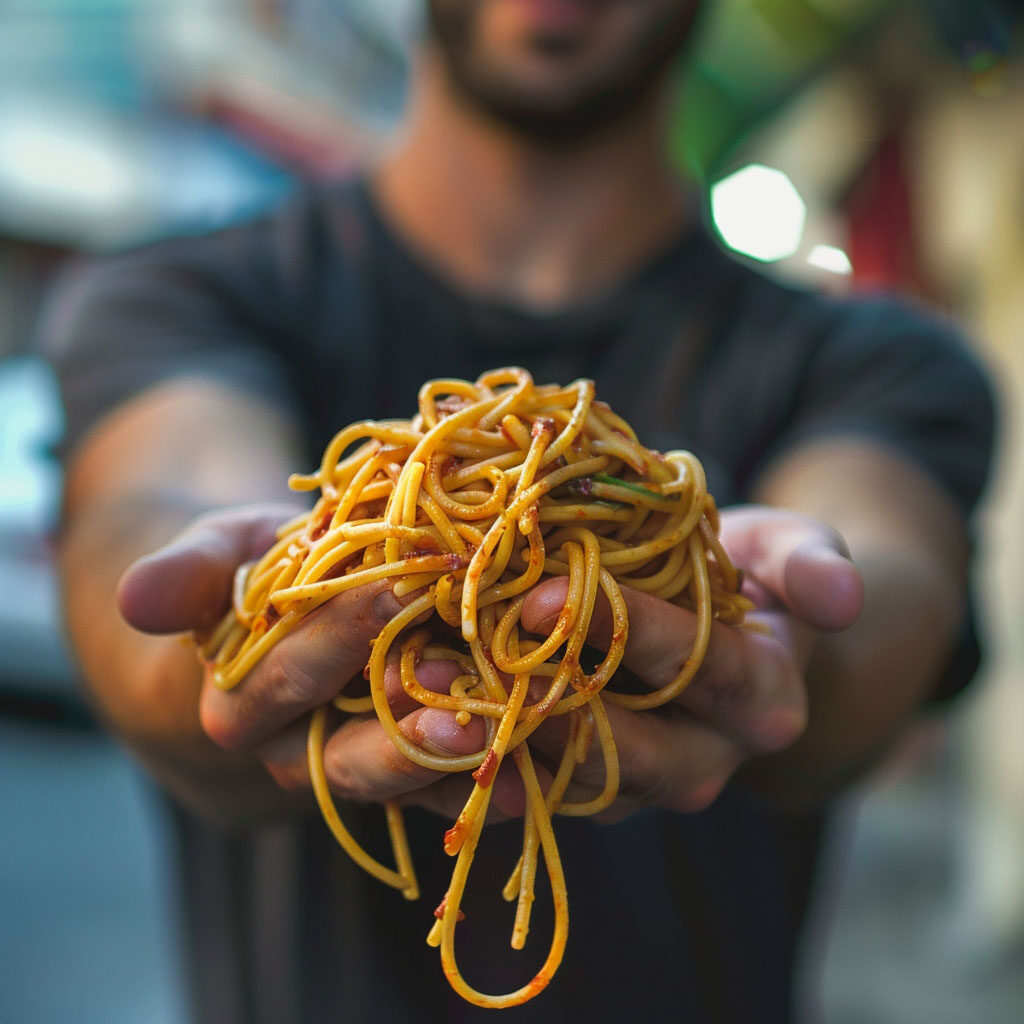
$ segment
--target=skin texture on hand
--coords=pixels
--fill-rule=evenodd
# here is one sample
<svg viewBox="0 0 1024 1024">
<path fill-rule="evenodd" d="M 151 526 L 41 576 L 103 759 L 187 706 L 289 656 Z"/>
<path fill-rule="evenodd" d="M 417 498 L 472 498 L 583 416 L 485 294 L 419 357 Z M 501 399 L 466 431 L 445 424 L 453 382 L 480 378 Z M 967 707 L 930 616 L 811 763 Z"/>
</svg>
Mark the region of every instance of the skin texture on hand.
<svg viewBox="0 0 1024 1024">
<path fill-rule="evenodd" d="M 843 630 L 854 624 L 862 608 L 863 590 L 859 573 L 846 556 L 841 537 L 821 523 L 779 510 L 751 507 L 722 511 L 722 539 L 736 564 L 745 571 L 745 590 L 758 607 L 748 618 L 770 628 L 770 636 L 715 623 L 707 656 L 694 679 L 669 709 L 638 713 L 608 704 L 622 768 L 622 791 L 614 813 L 650 802 L 679 811 L 700 810 L 714 800 L 741 764 L 750 758 L 783 750 L 797 740 L 807 726 L 806 668 L 818 632 Z M 689 612 L 645 594 L 625 590 L 631 630 L 623 664 L 653 689 L 666 684 L 679 670 L 692 641 L 695 620 Z M 545 628 L 564 601 L 565 581 L 553 580 L 541 584 L 529 597 L 522 617 L 527 628 Z M 597 607 L 590 639 L 599 647 L 606 643 L 609 626 L 606 606 Z M 577 782 L 600 789 L 600 766 L 592 757 L 577 774 Z"/>
<path fill-rule="evenodd" d="M 803 674 L 816 631 L 843 629 L 855 620 L 861 605 L 860 579 L 835 532 L 811 520 L 776 510 L 746 508 L 723 512 L 723 537 L 746 574 L 746 586 L 772 636 L 715 624 L 707 658 L 695 679 L 668 711 L 636 712 L 608 704 L 622 768 L 622 792 L 606 818 L 616 818 L 645 803 L 687 812 L 707 806 L 746 759 L 786 748 L 807 725 Z M 207 734 L 223 749 L 255 754 L 284 789 L 308 788 L 304 744 L 309 712 L 332 698 L 363 672 L 374 637 L 400 607 L 386 581 L 341 594 L 314 612 L 275 646 L 231 692 L 218 689 L 206 671 L 200 699 L 200 719 Z M 136 562 L 121 579 L 117 597 L 122 614 L 135 628 L 158 633 L 210 628 L 225 611 L 235 568 L 270 545 L 274 527 L 294 510 L 271 506 L 204 514 L 164 548 Z M 472 784 L 468 777 L 448 777 L 406 762 L 372 714 L 343 716 L 325 744 L 325 766 L 333 791 L 342 798 L 368 802 L 396 798 L 447 814 L 456 814 Z M 686 658 L 696 630 L 694 614 L 648 595 L 626 590 L 631 627 L 624 664 L 652 689 L 669 682 Z M 482 749 L 485 731 L 477 718 L 465 727 L 455 724 L 453 713 L 420 707 L 402 692 L 395 656 L 385 675 L 389 699 L 404 733 L 433 752 L 460 754 Z M 555 578 L 536 587 L 524 607 L 523 627 L 540 634 L 550 629 L 564 603 L 567 581 Z M 563 744 L 565 722 L 550 721 L 531 740 L 542 764 L 555 762 Z M 494 803 L 499 815 L 520 814 L 522 802 L 514 772 L 501 772 L 495 782 Z M 603 786 L 603 764 L 596 749 L 570 788 L 569 799 L 584 799 Z M 425 662 L 418 668 L 422 684 L 444 692 L 458 670 L 446 662 Z M 603 602 L 596 609 L 589 640 L 598 649 L 608 644 L 609 610 Z"/>
</svg>

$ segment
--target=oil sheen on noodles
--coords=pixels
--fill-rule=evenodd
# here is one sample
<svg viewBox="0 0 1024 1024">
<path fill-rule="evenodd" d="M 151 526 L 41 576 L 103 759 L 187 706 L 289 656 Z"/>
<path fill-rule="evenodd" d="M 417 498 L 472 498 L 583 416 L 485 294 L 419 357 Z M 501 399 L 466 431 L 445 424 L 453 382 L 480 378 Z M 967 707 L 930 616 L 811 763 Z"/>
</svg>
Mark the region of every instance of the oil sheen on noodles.
<svg viewBox="0 0 1024 1024">
<path fill-rule="evenodd" d="M 311 512 L 281 527 L 276 545 L 258 562 L 239 569 L 232 610 L 212 634 L 201 639 L 201 651 L 221 688 L 235 687 L 267 651 L 319 605 L 350 588 L 387 578 L 407 604 L 375 638 L 367 668 L 369 695 L 340 694 L 332 703 L 341 713 L 373 712 L 405 758 L 442 772 L 471 772 L 475 785 L 462 811 L 444 837 L 444 851 L 457 860 L 426 941 L 440 948 L 443 971 L 454 989 L 473 1004 L 496 1008 L 524 1003 L 545 988 L 561 961 L 568 933 L 568 899 L 551 816 L 596 814 L 610 805 L 619 791 L 618 759 L 605 705 L 610 702 L 641 711 L 676 699 L 706 655 L 713 619 L 739 624 L 750 604 L 739 592 L 741 579 L 718 541 L 718 515 L 700 464 L 689 452 L 658 453 L 644 448 L 627 422 L 595 398 L 593 381 L 537 386 L 523 368 L 504 368 L 485 373 L 477 381 L 431 380 L 420 389 L 417 414 L 411 420 L 354 422 L 332 438 L 315 473 L 291 477 L 292 489 L 321 492 Z M 555 918 L 551 948 L 539 972 L 516 991 L 494 996 L 477 991 L 461 975 L 454 950 L 460 906 L 488 808 L 495 773 L 508 760 L 519 774 L 526 794 L 522 851 L 502 895 L 517 904 L 510 945 L 524 947 L 540 856 L 550 880 Z M 692 648 L 674 680 L 656 692 L 620 693 L 611 688 L 628 637 L 625 585 L 693 610 L 697 627 Z M 414 900 L 418 888 L 400 811 L 393 803 L 384 806 L 395 860 L 392 868 L 369 856 L 341 821 L 324 776 L 323 746 L 330 707 L 314 712 L 308 738 L 309 773 L 324 819 L 345 851 L 370 874 Z M 384 693 L 387 654 L 398 645 L 404 691 L 425 706 L 451 710 L 462 727 L 479 715 L 486 726 L 486 743 L 469 756 L 441 756 L 423 749 L 401 732 Z M 549 636 L 529 634 L 519 626 L 525 599 L 538 580 L 567 576 L 568 598 Z M 528 738 L 547 717 L 567 715 L 567 740 L 546 792 L 539 781 Z M 596 741 L 605 765 L 604 791 L 583 803 L 566 799 L 574 771 Z M 611 640 L 603 659 L 586 669 L 580 662 L 599 591 L 611 606 Z M 417 682 L 417 666 L 430 659 L 454 661 L 462 670 L 447 693 L 435 693 Z"/>
</svg>

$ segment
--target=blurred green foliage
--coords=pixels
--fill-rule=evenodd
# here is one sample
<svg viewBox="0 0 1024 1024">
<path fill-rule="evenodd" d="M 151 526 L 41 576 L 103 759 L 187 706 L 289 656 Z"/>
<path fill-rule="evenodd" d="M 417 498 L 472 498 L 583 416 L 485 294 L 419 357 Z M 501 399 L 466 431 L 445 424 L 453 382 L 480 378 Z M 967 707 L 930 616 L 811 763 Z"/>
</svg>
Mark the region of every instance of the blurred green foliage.
<svg viewBox="0 0 1024 1024">
<path fill-rule="evenodd" d="M 700 181 L 711 181 L 738 142 L 840 53 L 846 45 L 900 7 L 905 0 L 709 0 L 699 39 L 681 73 L 679 108 L 673 145 L 676 160 Z"/>
</svg>

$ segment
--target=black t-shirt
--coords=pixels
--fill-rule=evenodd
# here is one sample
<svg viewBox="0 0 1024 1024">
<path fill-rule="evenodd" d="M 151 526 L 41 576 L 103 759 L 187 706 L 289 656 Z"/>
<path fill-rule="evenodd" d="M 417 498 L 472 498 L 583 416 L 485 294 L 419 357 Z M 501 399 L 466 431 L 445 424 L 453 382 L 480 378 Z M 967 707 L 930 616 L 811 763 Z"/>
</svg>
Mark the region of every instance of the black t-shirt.
<svg viewBox="0 0 1024 1024">
<path fill-rule="evenodd" d="M 897 450 L 935 478 L 968 513 L 985 480 L 992 430 L 991 396 L 978 368 L 947 324 L 894 300 L 838 301 L 776 284 L 722 254 L 702 229 L 689 230 L 616 288 L 568 310 L 539 314 L 462 293 L 389 230 L 362 179 L 310 193 L 260 221 L 203 238 L 179 240 L 86 267 L 66 280 L 49 313 L 44 344 L 59 371 L 67 410 L 69 447 L 117 403 L 173 376 L 209 376 L 271 397 L 293 410 L 307 428 L 310 467 L 333 432 L 353 419 L 409 416 L 420 383 L 435 376 L 473 378 L 486 368 L 522 364 L 542 383 L 592 377 L 600 397 L 631 422 L 646 445 L 661 449 L 688 447 L 704 461 L 711 489 L 721 505 L 746 499 L 759 472 L 779 452 L 828 435 L 856 436 Z M 636 1014 L 701 1024 L 788 1022 L 794 949 L 811 879 L 820 821 L 773 818 L 730 787 L 709 810 L 688 816 L 647 810 L 611 828 L 572 818 L 555 824 L 570 889 L 571 927 L 566 959 L 548 990 L 525 1007 L 503 1012 L 502 1019 L 618 1021 Z M 210 1021 L 474 1021 L 485 1016 L 449 993 L 434 952 L 422 943 L 453 866 L 440 850 L 444 821 L 413 811 L 409 820 L 424 899 L 412 905 L 351 866 L 319 821 L 229 838 L 176 810 L 191 918 L 190 949 Z M 510 823 L 487 830 L 473 870 L 458 947 L 466 980 L 485 991 L 506 991 L 528 980 L 546 953 L 544 899 L 539 897 L 526 952 L 508 949 L 512 913 L 497 895 L 514 861 L 520 826 Z M 379 812 L 352 809 L 360 836 L 384 835 Z M 954 688 L 969 674 L 969 657 L 950 679 Z"/>
</svg>

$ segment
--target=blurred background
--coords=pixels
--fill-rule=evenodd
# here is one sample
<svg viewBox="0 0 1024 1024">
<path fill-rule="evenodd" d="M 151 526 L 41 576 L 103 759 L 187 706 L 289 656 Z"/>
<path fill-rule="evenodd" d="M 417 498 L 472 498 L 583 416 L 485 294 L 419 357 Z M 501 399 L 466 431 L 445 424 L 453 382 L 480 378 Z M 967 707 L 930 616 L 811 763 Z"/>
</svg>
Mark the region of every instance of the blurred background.
<svg viewBox="0 0 1024 1024">
<path fill-rule="evenodd" d="M 960 317 L 1003 392 L 1005 417 L 1001 459 L 980 520 L 979 604 L 988 651 L 981 680 L 948 716 L 923 721 L 883 766 L 844 800 L 826 867 L 819 918 L 805 949 L 807 983 L 804 1021 L 837 1024 L 1010 1024 L 1024 1019 L 1024 633 L 1021 629 L 1024 499 L 1020 402 L 1024 370 L 1024 1 L 1003 0 L 718 0 L 695 52 L 680 71 L 675 156 L 706 192 L 712 222 L 726 244 L 776 274 L 840 292 L 897 288 Z M 0 775 L 0 1019 L 18 1024 L 188 1024 L 162 818 L 146 780 L 98 729 L 76 691 L 75 674 L 61 642 L 50 550 L 61 484 L 52 452 L 62 433 L 53 380 L 31 352 L 32 331 L 48 281 L 66 258 L 229 223 L 278 200 L 302 178 L 340 175 L 385 142 L 403 106 L 410 47 L 421 26 L 418 0 L 0 0 Z"/>
</svg>

